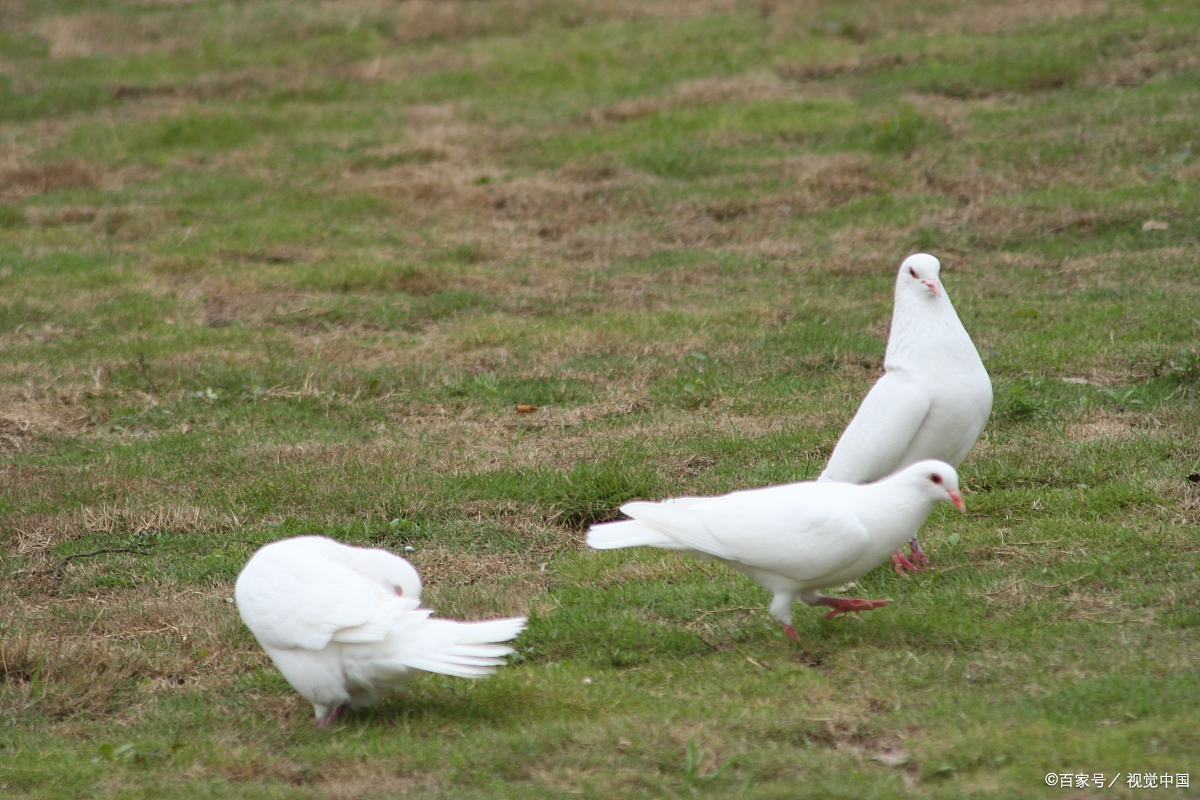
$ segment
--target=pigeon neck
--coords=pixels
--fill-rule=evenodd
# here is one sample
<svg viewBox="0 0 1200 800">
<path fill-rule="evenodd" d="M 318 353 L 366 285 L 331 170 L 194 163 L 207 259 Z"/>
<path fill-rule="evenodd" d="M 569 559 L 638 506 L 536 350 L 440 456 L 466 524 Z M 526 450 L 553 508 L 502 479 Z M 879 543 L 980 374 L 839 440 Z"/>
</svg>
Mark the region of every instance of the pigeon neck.
<svg viewBox="0 0 1200 800">
<path fill-rule="evenodd" d="M 948 296 L 944 294 L 936 297 L 923 292 L 919 294 L 902 290 L 898 287 L 884 365 L 886 369 L 900 368 L 917 369 L 932 367 L 940 369 L 943 362 L 961 363 L 962 359 L 977 353 Z"/>
<path fill-rule="evenodd" d="M 859 516 L 868 530 L 873 532 L 873 543 L 889 553 L 898 548 L 912 538 L 930 514 L 936 502 L 923 492 L 905 491 L 905 487 L 897 486 L 891 479 L 864 486 L 873 496 L 870 502 L 861 503 Z"/>
</svg>

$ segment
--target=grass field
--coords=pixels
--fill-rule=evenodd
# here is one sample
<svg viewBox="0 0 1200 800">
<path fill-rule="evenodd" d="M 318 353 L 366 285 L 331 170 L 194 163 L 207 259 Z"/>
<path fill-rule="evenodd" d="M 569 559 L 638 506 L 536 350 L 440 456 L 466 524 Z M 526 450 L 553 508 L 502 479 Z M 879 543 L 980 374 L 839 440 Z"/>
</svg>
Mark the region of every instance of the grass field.
<svg viewBox="0 0 1200 800">
<path fill-rule="evenodd" d="M 720 798 L 1200 797 L 1200 534 L 1200 441 L 1200 7 L 1189 0 L 411 0 L 407 1 L 9 0 L 0 3 L 0 771 L 0 795 L 17 798 Z M 586 550 L 582 531 L 629 499 L 710 493 L 814 477 L 882 365 L 896 265 L 916 249 L 941 257 L 944 281 L 994 380 L 997 403 L 984 438 L 961 469 L 969 515 L 940 507 L 922 531 L 934 568 L 908 581 L 881 567 L 846 593 L 895 600 L 884 610 L 833 620 L 797 605 L 798 646 L 764 612 L 768 593 L 729 569 L 658 552 Z M 413 552 L 431 606 L 446 617 L 532 616 L 510 667 L 480 684 L 431 676 L 325 732 L 260 651 L 229 601 L 238 569 L 262 543 L 314 532 Z M 1046 772 L 1122 775 L 1112 789 L 1047 787 Z M 1130 773 L 1187 773 L 1196 788 L 1128 789 Z"/>
</svg>

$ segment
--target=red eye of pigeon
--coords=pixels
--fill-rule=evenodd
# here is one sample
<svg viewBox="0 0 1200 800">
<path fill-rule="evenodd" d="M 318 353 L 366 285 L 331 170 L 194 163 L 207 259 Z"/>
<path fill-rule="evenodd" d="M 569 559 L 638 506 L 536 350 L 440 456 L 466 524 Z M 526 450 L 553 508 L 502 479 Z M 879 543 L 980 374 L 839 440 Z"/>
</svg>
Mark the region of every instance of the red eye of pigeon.
<svg viewBox="0 0 1200 800">
<path fill-rule="evenodd" d="M 942 475 L 934 473 L 931 477 L 932 482 L 939 485 L 943 483 Z"/>
<path fill-rule="evenodd" d="M 917 273 L 913 267 L 909 267 L 909 272 L 911 276 L 915 279 L 919 278 L 918 277 Z"/>
</svg>

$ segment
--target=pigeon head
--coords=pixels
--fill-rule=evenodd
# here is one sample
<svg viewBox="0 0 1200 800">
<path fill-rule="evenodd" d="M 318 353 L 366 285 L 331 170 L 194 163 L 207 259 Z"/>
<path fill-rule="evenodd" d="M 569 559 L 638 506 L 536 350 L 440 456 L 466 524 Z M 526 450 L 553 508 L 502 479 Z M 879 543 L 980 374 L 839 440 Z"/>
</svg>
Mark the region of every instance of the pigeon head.
<svg viewBox="0 0 1200 800">
<path fill-rule="evenodd" d="M 917 463 L 907 468 L 900 474 L 905 476 L 905 480 L 917 486 L 921 492 L 933 502 L 950 502 L 963 514 L 966 510 L 959 488 L 957 471 L 947 463 L 936 460 L 925 460 Z"/>
<path fill-rule="evenodd" d="M 385 559 L 381 558 L 373 565 L 379 572 L 381 578 L 387 583 L 393 586 L 396 594 L 411 599 L 420 599 L 422 591 L 422 585 L 419 575 L 413 566 L 405 560 L 388 553 L 389 558 Z"/>
<path fill-rule="evenodd" d="M 338 553 L 339 557 L 361 574 L 394 591 L 396 595 L 412 599 L 420 599 L 422 591 L 421 580 L 416 570 L 408 561 L 385 550 L 361 548 L 343 548 Z"/>
<path fill-rule="evenodd" d="M 943 290 L 939 279 L 940 269 L 940 263 L 938 259 L 928 254 L 918 253 L 905 259 L 900 268 L 897 285 L 898 292 L 917 294 L 936 297 L 944 296 Z"/>
</svg>

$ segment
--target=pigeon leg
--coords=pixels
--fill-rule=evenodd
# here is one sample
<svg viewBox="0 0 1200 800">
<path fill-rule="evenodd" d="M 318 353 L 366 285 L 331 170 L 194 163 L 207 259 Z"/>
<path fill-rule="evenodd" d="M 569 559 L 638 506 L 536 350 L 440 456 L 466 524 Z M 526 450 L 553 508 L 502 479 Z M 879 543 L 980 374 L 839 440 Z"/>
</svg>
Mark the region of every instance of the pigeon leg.
<svg viewBox="0 0 1200 800">
<path fill-rule="evenodd" d="M 891 562 L 898 575 L 902 577 L 907 577 L 909 573 L 915 573 L 920 571 L 919 567 L 903 555 L 902 551 L 898 550 L 892 556 Z"/>
<path fill-rule="evenodd" d="M 790 624 L 783 624 L 783 629 L 787 637 L 792 641 L 799 642 L 800 638 L 794 626 Z"/>
<path fill-rule="evenodd" d="M 911 561 L 922 567 L 926 567 L 930 566 L 930 562 L 920 545 L 915 535 L 910 542 Z"/>
<path fill-rule="evenodd" d="M 332 708 L 316 720 L 316 727 L 323 729 L 328 727 L 339 717 L 346 707 L 344 704 L 343 706 L 336 706 Z"/>
<path fill-rule="evenodd" d="M 826 614 L 826 618 L 832 618 L 844 613 L 855 611 L 863 611 L 870 610 L 884 606 L 890 602 L 889 600 L 876 600 L 853 598 L 831 597 L 822 596 L 817 600 L 816 604 L 830 607 L 834 610 Z"/>
</svg>

